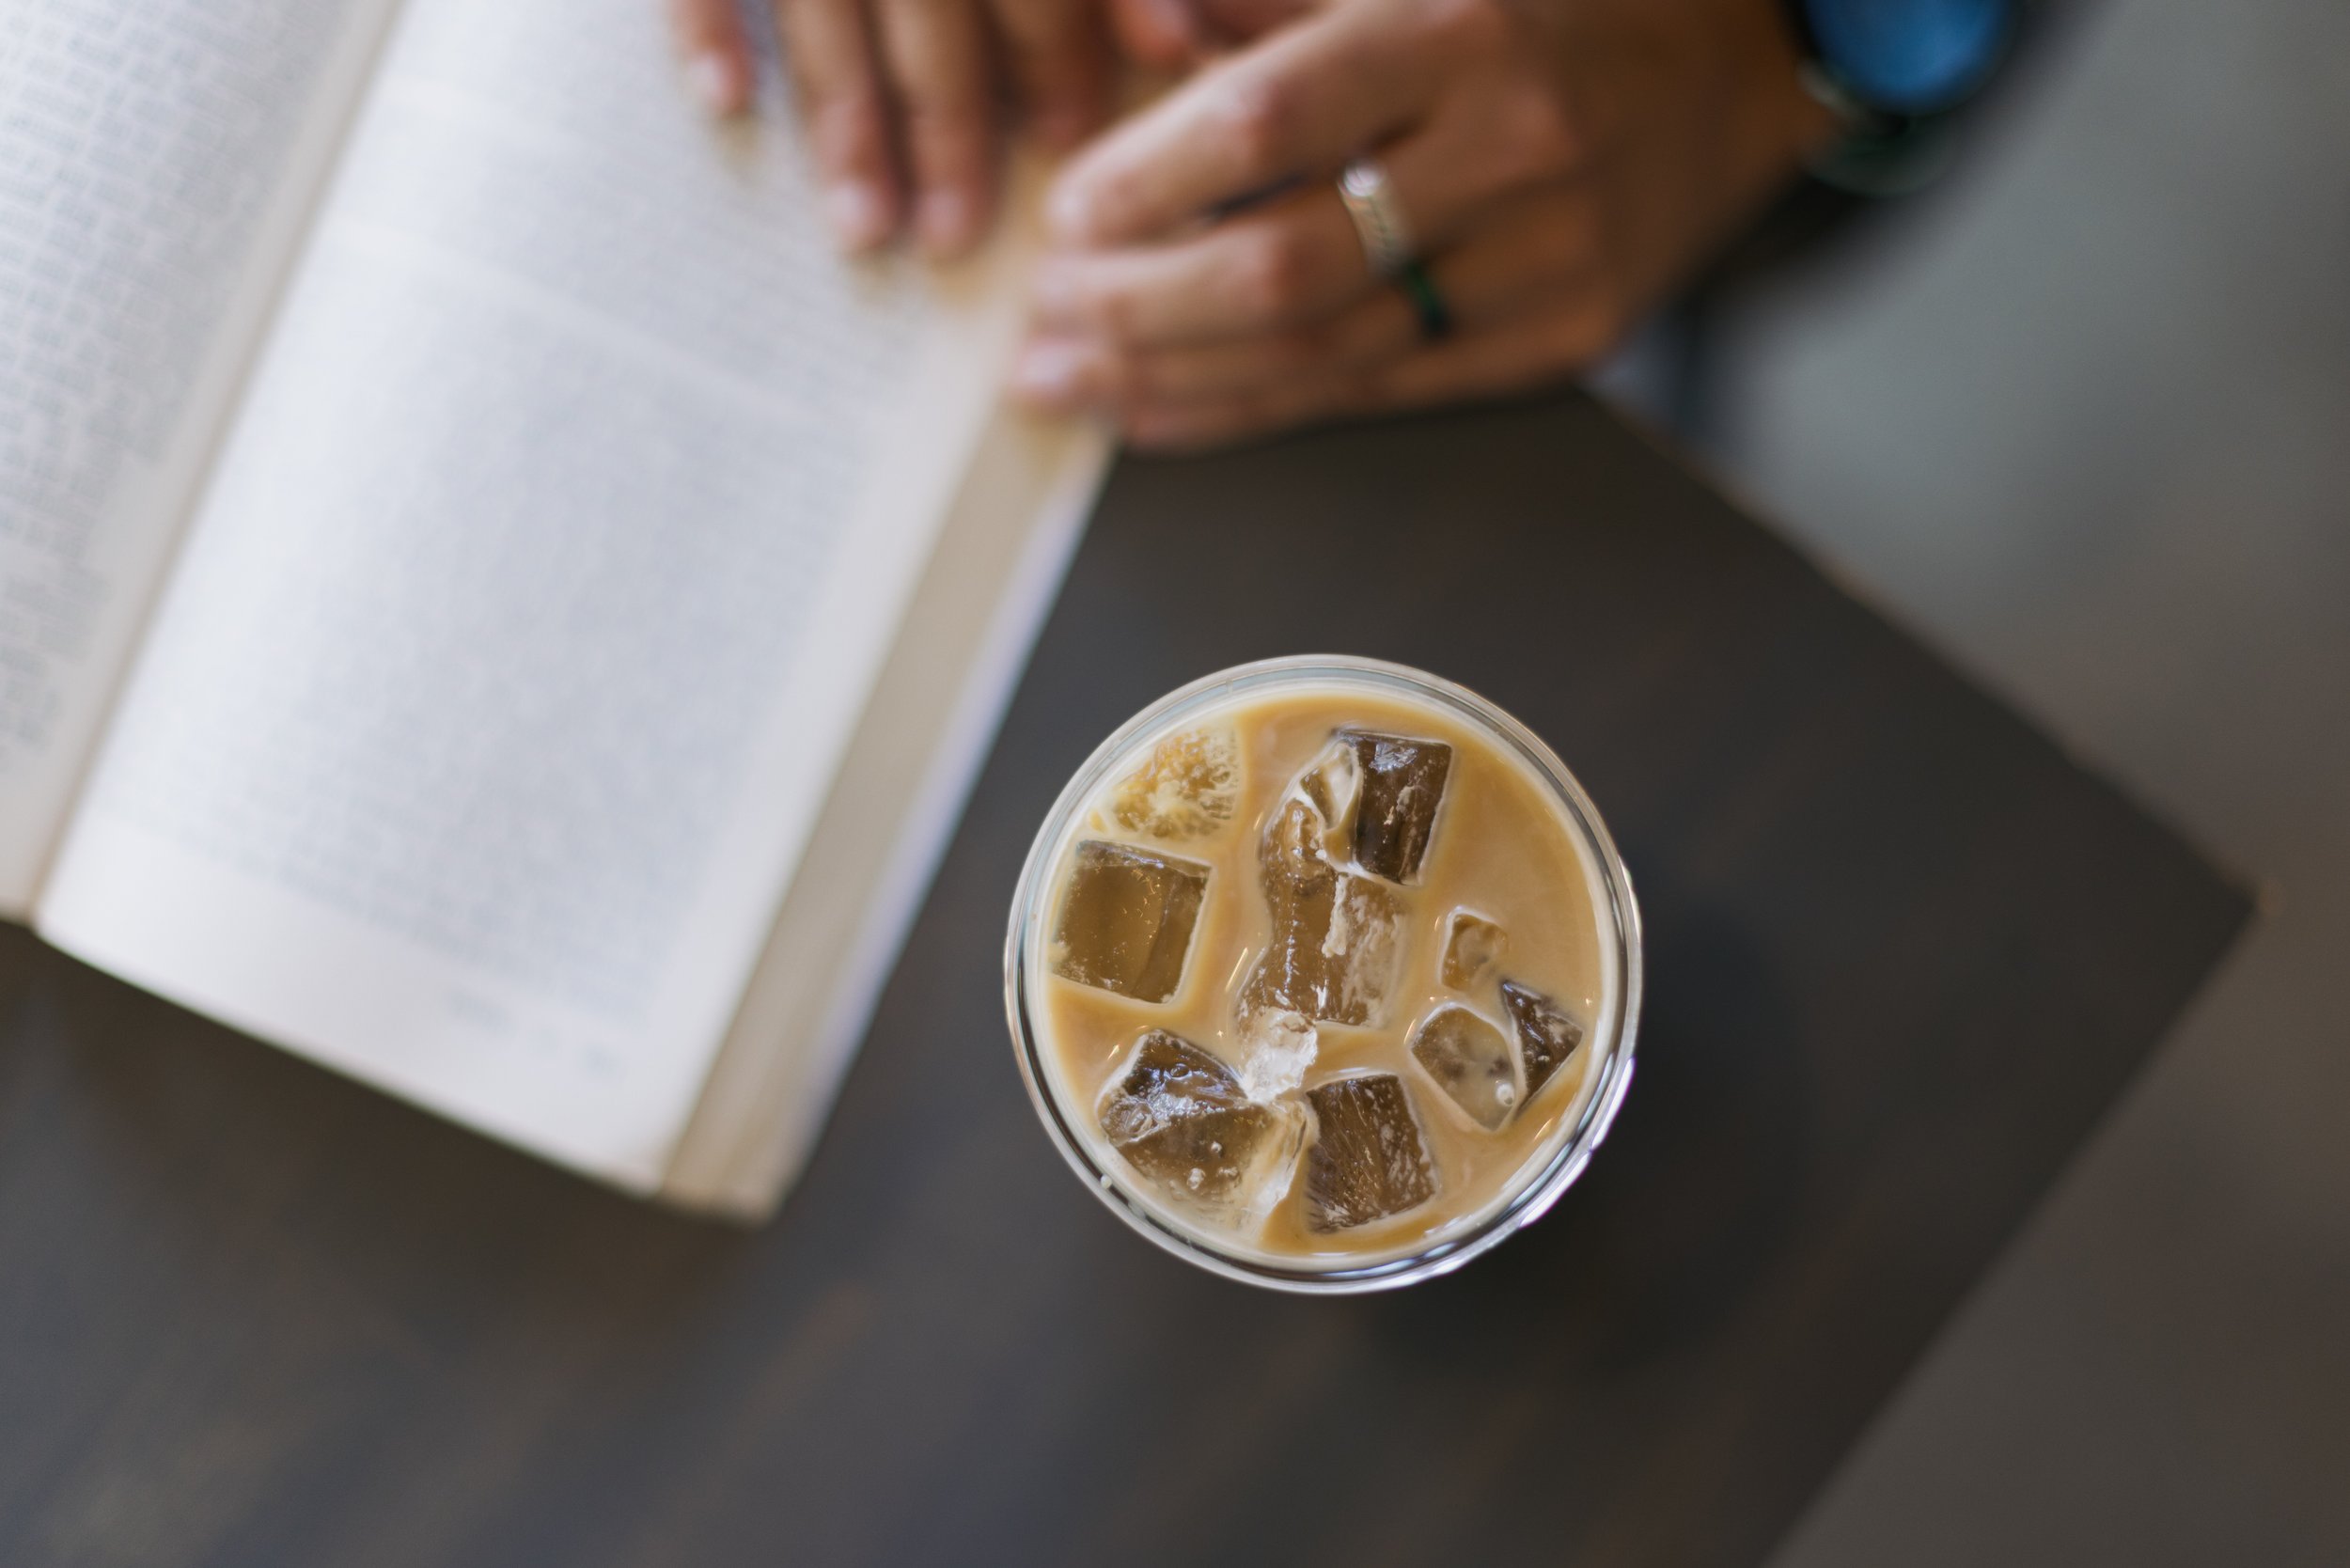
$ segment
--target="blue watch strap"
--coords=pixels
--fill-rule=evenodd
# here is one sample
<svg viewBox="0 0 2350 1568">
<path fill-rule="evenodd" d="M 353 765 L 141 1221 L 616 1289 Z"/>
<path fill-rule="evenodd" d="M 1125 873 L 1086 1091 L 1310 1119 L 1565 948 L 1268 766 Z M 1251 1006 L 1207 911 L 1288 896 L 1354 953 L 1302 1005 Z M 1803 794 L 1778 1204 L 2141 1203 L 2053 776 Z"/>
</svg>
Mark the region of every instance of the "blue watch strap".
<svg viewBox="0 0 2350 1568">
<path fill-rule="evenodd" d="M 1887 116 L 1921 117 L 1953 109 L 1987 79 L 2002 55 L 2014 20 L 2013 0 L 1794 0 L 1793 8 L 1813 58 L 1843 93 L 1870 111 Z"/>
</svg>

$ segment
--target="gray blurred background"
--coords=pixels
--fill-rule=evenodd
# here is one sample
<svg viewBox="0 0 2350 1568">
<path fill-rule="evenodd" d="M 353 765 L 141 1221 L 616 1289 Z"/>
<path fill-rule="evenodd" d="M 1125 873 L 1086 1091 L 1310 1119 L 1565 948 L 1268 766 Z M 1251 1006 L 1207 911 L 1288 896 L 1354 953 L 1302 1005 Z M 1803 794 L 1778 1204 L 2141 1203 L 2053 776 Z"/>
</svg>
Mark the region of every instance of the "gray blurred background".
<svg viewBox="0 0 2350 1568">
<path fill-rule="evenodd" d="M 1711 334 L 1709 417 L 1692 438 L 1718 474 L 1867 597 L 1931 640 L 2267 894 L 2264 917 L 1778 1552 L 1774 1568 L 1966 1564 L 2350 1564 L 2350 3 L 2338 0 L 2115 0 L 2079 8 L 2027 64 L 1944 184 L 1740 302 Z"/>
</svg>

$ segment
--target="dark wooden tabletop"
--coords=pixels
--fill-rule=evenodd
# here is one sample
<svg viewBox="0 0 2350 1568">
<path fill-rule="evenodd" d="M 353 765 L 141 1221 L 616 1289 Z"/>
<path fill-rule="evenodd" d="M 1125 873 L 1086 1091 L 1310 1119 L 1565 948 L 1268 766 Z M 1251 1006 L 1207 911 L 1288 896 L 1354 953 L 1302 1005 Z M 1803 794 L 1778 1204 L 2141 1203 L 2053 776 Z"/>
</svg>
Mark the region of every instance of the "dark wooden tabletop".
<svg viewBox="0 0 2350 1568">
<path fill-rule="evenodd" d="M 1573 398 L 1305 437 L 1212 459 L 1119 469 L 812 1165 L 776 1223 L 749 1233 L 639 1205 L 476 1137 L 0 933 L 0 1562 L 295 1564 L 1226 1563 L 1752 1563 L 1763 1555 L 2151 1049 L 2248 916 L 2245 897 L 2154 821 L 1593 404 Z M 1309 1302 L 1254 1292 L 1191 1270 L 1126 1231 L 1073 1180 L 1032 1119 L 1003 1030 L 999 969 L 1004 911 L 1028 839 L 1059 784 L 1104 731 L 1164 689 L 1236 660 L 1307 650 L 1361 652 L 1418 664 L 1485 691 L 1550 740 L 1602 805 L 1625 852 L 1648 917 L 1649 990 L 1637 1082 L 1608 1146 L 1550 1217 L 1459 1275 L 1386 1297 Z"/>
</svg>

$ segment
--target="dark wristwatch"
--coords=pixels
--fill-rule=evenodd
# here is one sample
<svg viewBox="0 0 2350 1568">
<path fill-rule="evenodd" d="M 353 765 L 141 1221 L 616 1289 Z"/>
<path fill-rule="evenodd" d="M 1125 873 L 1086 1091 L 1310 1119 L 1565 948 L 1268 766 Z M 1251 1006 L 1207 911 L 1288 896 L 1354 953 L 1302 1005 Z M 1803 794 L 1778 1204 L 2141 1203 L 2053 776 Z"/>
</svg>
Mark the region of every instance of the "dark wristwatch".
<svg viewBox="0 0 2350 1568">
<path fill-rule="evenodd" d="M 1987 83 L 2005 55 L 2016 24 L 2017 0 L 1784 0 L 1803 55 L 1805 86 L 1841 118 L 1846 133 L 1813 164 L 1812 174 L 1831 184 L 1864 195 L 1897 195 L 1928 182 L 1950 162 L 1951 116 Z"/>
</svg>

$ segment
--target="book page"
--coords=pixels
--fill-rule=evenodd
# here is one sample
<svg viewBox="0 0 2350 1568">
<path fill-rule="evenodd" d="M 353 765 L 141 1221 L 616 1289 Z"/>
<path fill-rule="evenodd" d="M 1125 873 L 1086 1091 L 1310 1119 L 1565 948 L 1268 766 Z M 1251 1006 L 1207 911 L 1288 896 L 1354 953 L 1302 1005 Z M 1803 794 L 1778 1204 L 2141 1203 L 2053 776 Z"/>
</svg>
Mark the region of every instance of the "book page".
<svg viewBox="0 0 2350 1568">
<path fill-rule="evenodd" d="M 1020 315 L 1012 244 L 953 274 L 839 259 L 826 241 L 787 115 L 720 132 L 679 92 L 658 8 L 636 0 L 410 0 L 400 20 L 39 915 L 44 935 L 118 973 L 556 1158 L 643 1190 L 658 1183 L 996 391 Z"/>
<path fill-rule="evenodd" d="M 203 470 L 358 91 L 391 0 L 36 0 L 0 11 L 0 912 L 22 915 L 30 902 Z"/>
</svg>

